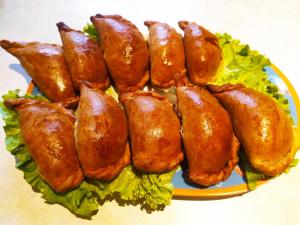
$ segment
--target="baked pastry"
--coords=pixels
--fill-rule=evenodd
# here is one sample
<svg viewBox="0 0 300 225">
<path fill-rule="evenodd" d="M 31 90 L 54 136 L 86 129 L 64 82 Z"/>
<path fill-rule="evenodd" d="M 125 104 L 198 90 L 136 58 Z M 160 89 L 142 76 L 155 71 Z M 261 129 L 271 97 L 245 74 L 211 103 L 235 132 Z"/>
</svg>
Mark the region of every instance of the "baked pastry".
<svg viewBox="0 0 300 225">
<path fill-rule="evenodd" d="M 75 117 L 70 111 L 65 109 L 60 103 L 51 103 L 43 101 L 21 98 L 17 99 L 10 99 L 3 101 L 7 107 L 15 109 L 19 114 L 19 119 L 21 135 L 33 159 L 37 165 L 37 167 L 42 178 L 57 192 L 64 192 L 75 188 L 80 185 L 84 177 L 79 163 L 75 145 L 74 132 Z"/>
<path fill-rule="evenodd" d="M 188 162 L 188 176 L 191 181 L 204 186 L 208 186 L 216 184 L 228 178 L 238 161 L 239 142 L 235 136 L 232 127 L 230 117 L 224 108 L 221 106 L 216 98 L 203 88 L 195 86 L 181 86 L 176 88 L 176 92 L 178 105 L 178 110 L 181 116 L 182 130 L 182 137 L 187 160 Z"/>
<path fill-rule="evenodd" d="M 173 105 L 164 97 L 152 92 L 136 91 L 136 92 L 123 95 L 121 99 L 124 105 L 128 121 L 130 139 L 133 163 L 136 169 L 147 172 L 159 173 L 171 170 L 177 167 L 183 158 L 183 154 L 181 150 L 180 125 L 179 119 L 173 110 Z"/>
<path fill-rule="evenodd" d="M 292 160 L 294 154 L 291 150 L 293 139 L 293 130 L 291 121 L 285 113 L 280 109 L 272 98 L 254 90 L 246 87 L 240 84 L 228 84 L 221 86 L 209 85 L 208 87 L 213 94 L 215 95 L 230 114 L 235 132 L 240 142 L 251 165 L 257 170 L 266 175 L 275 176 L 281 173 L 288 167 Z"/>
<path fill-rule="evenodd" d="M 184 48 L 182 38 L 180 34 L 176 32 L 176 30 L 167 24 L 153 21 L 145 21 L 144 24 L 148 27 L 149 31 L 149 35 L 148 42 L 149 46 L 151 71 L 150 76 L 152 85 L 159 88 L 167 88 L 172 86 L 176 83 L 174 83 L 175 76 L 186 76 L 185 61 Z"/>
<path fill-rule="evenodd" d="M 183 39 L 185 51 L 186 64 L 189 78 L 192 83 L 199 85 L 204 85 L 213 79 L 217 71 L 221 61 L 221 51 L 218 43 L 218 39 L 211 33 L 203 27 L 191 22 L 185 21 L 179 21 L 179 26 L 184 32 L 184 37 Z"/>
<path fill-rule="evenodd" d="M 127 122 L 125 113 L 118 102 L 110 96 L 99 90 L 90 87 L 88 83 L 82 83 L 80 89 L 80 99 L 78 108 L 76 115 L 77 125 L 75 131 L 75 136 L 79 159 L 86 177 L 106 181 L 112 180 L 120 173 L 122 169 L 130 163 L 130 148 L 127 140 L 128 132 Z"/>
<path fill-rule="evenodd" d="M 83 32 L 72 29 L 62 22 L 58 22 L 57 25 L 61 38 L 63 45 L 63 52 L 66 64 L 70 72 L 72 79 L 74 87 L 77 91 L 79 89 L 80 81 L 87 81 L 93 83 L 93 87 L 103 90 L 107 88 L 110 84 L 103 56 L 100 47 L 96 41 L 86 36 Z"/>
<path fill-rule="evenodd" d="M 101 46 L 106 63 L 110 74 L 115 83 L 117 90 L 121 93 L 133 91 L 140 89 L 142 89 L 147 82 L 149 78 L 148 68 L 149 64 L 149 54 L 146 41 L 143 36 L 137 28 L 137 27 L 127 20 L 118 15 L 103 15 L 97 14 L 96 16 L 92 16 L 91 20 L 98 32 Z"/>
<path fill-rule="evenodd" d="M 12 42 L 5 40 L 0 40 L 0 46 L 8 52 L 16 57 L 43 94 L 45 94 L 52 102 L 56 102 L 63 101 L 71 97 L 75 97 L 75 94 L 70 74 L 65 64 L 62 48 L 60 46 L 52 44 L 44 44 L 37 42 Z"/>
</svg>

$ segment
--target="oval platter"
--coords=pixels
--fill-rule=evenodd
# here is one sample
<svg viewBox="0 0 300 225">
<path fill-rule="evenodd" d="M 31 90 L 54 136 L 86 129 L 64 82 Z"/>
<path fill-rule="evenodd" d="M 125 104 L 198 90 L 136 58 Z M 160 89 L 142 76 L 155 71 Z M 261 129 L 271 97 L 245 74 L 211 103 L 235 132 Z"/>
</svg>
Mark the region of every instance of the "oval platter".
<svg viewBox="0 0 300 225">
<path fill-rule="evenodd" d="M 177 170 L 173 178 L 172 182 L 174 186 L 173 195 L 176 198 L 184 198 L 203 199 L 222 198 L 234 196 L 241 195 L 250 191 L 248 188 L 243 172 L 237 165 L 228 179 L 213 186 L 207 187 L 199 187 L 185 181 L 182 170 L 180 169 Z M 295 130 L 295 142 L 293 148 L 299 149 L 300 145 L 300 101 L 295 90 L 290 82 L 286 77 L 276 66 L 272 64 L 272 65 L 264 68 L 267 75 L 270 81 L 279 87 L 281 94 L 282 92 L 289 102 L 289 107 L 294 124 Z M 40 94 L 39 90 L 35 87 L 32 82 L 28 85 L 27 93 L 36 94 Z M 263 180 L 258 182 L 258 186 L 263 184 L 269 180 Z"/>
</svg>

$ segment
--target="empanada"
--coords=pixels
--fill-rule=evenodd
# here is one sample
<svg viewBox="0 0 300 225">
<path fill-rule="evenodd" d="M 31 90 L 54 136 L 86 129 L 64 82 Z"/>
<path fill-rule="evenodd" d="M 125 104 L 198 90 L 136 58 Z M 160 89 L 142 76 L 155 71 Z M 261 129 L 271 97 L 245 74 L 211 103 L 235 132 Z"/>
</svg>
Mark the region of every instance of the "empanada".
<svg viewBox="0 0 300 225">
<path fill-rule="evenodd" d="M 80 90 L 80 98 L 78 110 L 76 114 L 77 124 L 75 131 L 76 144 L 78 149 L 79 159 L 85 175 L 90 178 L 107 181 L 111 180 L 117 176 L 125 166 L 130 163 L 130 148 L 127 140 L 128 132 L 127 122 L 125 113 L 118 102 L 110 96 L 99 90 L 91 88 L 88 84 L 82 84 Z"/>
<path fill-rule="evenodd" d="M 43 101 L 21 98 L 19 99 L 9 99 L 4 102 L 7 107 L 16 109 L 19 114 L 19 119 L 21 134 L 24 141 L 32 157 L 36 163 L 41 177 L 57 192 L 64 192 L 75 188 L 80 185 L 84 177 L 78 159 L 77 152 L 75 146 L 74 131 L 75 117 L 70 111 L 65 109 L 60 103 L 51 103 Z"/>
<path fill-rule="evenodd" d="M 238 157 L 239 143 L 233 132 L 230 117 L 224 108 L 221 106 L 216 98 L 204 89 L 196 86 L 182 86 L 176 88 L 176 92 L 178 105 L 178 110 L 181 116 L 182 130 L 182 137 L 185 151 L 188 163 L 188 175 L 190 180 L 196 183 L 204 186 L 208 186 L 216 184 L 228 178 L 238 161 Z"/>
<path fill-rule="evenodd" d="M 183 40 L 184 44 L 187 69 L 189 78 L 192 83 L 199 85 L 205 85 L 209 81 L 213 80 L 214 76 L 216 73 L 220 64 L 221 58 L 221 51 L 219 46 L 218 39 L 211 33 L 203 27 L 191 22 L 185 21 L 179 21 L 179 26 L 184 32 L 184 36 Z"/>
<path fill-rule="evenodd" d="M 293 158 L 293 153 L 291 152 L 291 148 L 293 140 L 293 131 L 291 121 L 288 117 L 272 98 L 254 90 L 246 87 L 240 84 L 229 84 L 221 86 L 209 85 L 208 87 L 213 94 L 215 95 L 230 114 L 235 132 L 240 142 L 251 165 L 257 170 L 269 176 L 274 176 L 284 171 L 289 165 Z"/>
<path fill-rule="evenodd" d="M 12 42 L 5 40 L 0 41 L 0 46 L 13 55 L 19 60 L 21 64 L 36 84 L 42 93 L 46 95 L 51 101 L 56 102 L 63 101 L 71 97 L 75 97 L 75 94 L 70 74 L 65 64 L 62 48 L 60 46 L 52 44 L 44 44 L 36 42 Z"/>
<path fill-rule="evenodd" d="M 153 21 L 146 21 L 144 24 L 148 27 L 149 31 L 149 36 L 148 40 L 149 46 L 151 71 L 150 76 L 152 85 L 153 85 L 159 88 L 166 88 L 171 87 L 174 83 L 175 76 L 186 76 L 184 48 L 182 38 L 180 34 L 176 32 L 176 30 L 167 24 Z"/>
<path fill-rule="evenodd" d="M 91 20 L 99 34 L 100 42 L 104 57 L 110 74 L 119 92 L 123 93 L 124 92 L 134 91 L 143 88 L 149 78 L 148 68 L 149 64 L 149 54 L 146 41 L 135 25 L 118 15 L 103 15 L 97 14 L 96 16 L 92 16 Z"/>
<path fill-rule="evenodd" d="M 130 139 L 133 163 L 136 168 L 141 171 L 158 173 L 171 170 L 177 167 L 183 158 L 183 154 L 181 150 L 180 125 L 179 119 L 173 110 L 173 105 L 164 97 L 152 92 L 135 91 L 137 92 L 122 95 L 121 100 L 124 105 L 128 121 Z"/>
<path fill-rule="evenodd" d="M 87 81 L 93 83 L 94 88 L 102 89 L 106 89 L 109 85 L 109 79 L 107 74 L 106 67 L 102 53 L 100 47 L 96 41 L 86 36 L 83 32 L 72 29 L 62 22 L 58 22 L 57 25 L 62 40 L 63 46 L 63 53 L 65 58 L 66 64 L 70 72 L 75 89 L 79 90 L 80 81 Z"/>
</svg>

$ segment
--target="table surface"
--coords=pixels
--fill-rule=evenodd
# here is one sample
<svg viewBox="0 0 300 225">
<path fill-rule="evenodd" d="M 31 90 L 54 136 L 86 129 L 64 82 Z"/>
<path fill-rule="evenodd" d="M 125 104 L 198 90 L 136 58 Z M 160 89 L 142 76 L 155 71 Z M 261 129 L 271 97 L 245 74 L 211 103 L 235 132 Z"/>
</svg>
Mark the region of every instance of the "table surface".
<svg viewBox="0 0 300 225">
<path fill-rule="evenodd" d="M 272 1 L 249 0 L 217 1 L 161 1 L 114 1 L 78 0 L 68 1 L 46 0 L 42 1 L 36 0 L 0 0 L 0 39 L 60 43 L 60 39 L 55 23 L 62 20 L 72 27 L 80 29 L 89 21 L 89 17 L 97 13 L 108 14 L 120 14 L 127 18 L 137 25 L 143 33 L 147 33 L 147 29 L 143 25 L 144 20 L 153 20 L 164 21 L 177 28 L 177 21 L 184 19 L 197 22 L 214 32 L 226 32 L 269 57 L 273 63 L 279 67 L 292 83 L 299 95 L 300 91 L 300 70 L 298 53 L 300 52 L 300 4 L 300 0 Z M 300 195 L 300 165 L 291 170 L 289 174 L 284 174 L 253 191 L 242 196 L 216 200 L 175 200 L 162 211 L 149 214 L 137 207 L 131 206 L 122 207 L 113 202 L 103 205 L 96 216 L 90 221 L 78 218 L 59 205 L 50 205 L 45 203 L 38 193 L 34 193 L 31 188 L 22 177 L 22 172 L 16 169 L 14 159 L 5 149 L 3 129 L 0 129 L 0 224 L 11 224 L 26 225 L 41 224 L 45 225 L 52 224 L 158 224 L 245 224 L 284 225 L 300 224 L 300 211 L 299 207 Z M 18 61 L 0 48 L 0 96 L 9 90 L 19 88 L 25 90 L 27 86 L 26 79 L 16 70 Z M 300 158 L 299 152 L 296 158 Z"/>
</svg>

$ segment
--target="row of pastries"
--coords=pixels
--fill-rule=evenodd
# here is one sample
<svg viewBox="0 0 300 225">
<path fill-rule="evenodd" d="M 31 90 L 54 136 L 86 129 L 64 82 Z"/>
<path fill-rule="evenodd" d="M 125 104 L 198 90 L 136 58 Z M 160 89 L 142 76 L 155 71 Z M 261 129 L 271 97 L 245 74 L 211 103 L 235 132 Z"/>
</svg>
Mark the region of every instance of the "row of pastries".
<svg viewBox="0 0 300 225">
<path fill-rule="evenodd" d="M 5 101 L 6 106 L 18 110 L 22 137 L 37 165 L 43 179 L 57 192 L 63 192 L 78 186 L 85 176 L 91 179 L 109 181 L 115 178 L 131 161 L 136 169 L 144 172 L 159 173 L 171 170 L 177 167 L 185 156 L 188 163 L 188 178 L 195 183 L 206 186 L 212 185 L 228 178 L 238 161 L 238 152 L 241 144 L 251 165 L 260 172 L 270 176 L 274 176 L 284 171 L 290 163 L 293 157 L 291 147 L 293 140 L 292 124 L 288 117 L 271 98 L 241 85 L 226 85 L 222 86 L 206 85 L 213 79 L 221 60 L 221 51 L 216 37 L 206 29 L 194 23 L 183 21 L 179 21 L 179 27 L 185 32 L 183 37 L 167 24 L 153 21 L 144 22 L 149 30 L 148 44 L 135 25 L 118 15 L 102 15 L 98 14 L 90 18 L 99 35 L 99 43 L 61 22 L 57 24 L 64 47 L 51 44 L 12 42 L 5 40 L 0 41 L 0 46 L 18 58 L 25 69 L 39 88 L 53 103 L 29 99 L 9 99 Z M 175 86 L 175 102 L 170 102 L 168 98 L 153 91 L 142 91 L 150 78 L 150 87 L 163 89 Z M 103 92 L 111 83 L 119 93 L 119 102 Z M 75 115 L 65 107 L 75 104 L 79 104 Z"/>
</svg>

